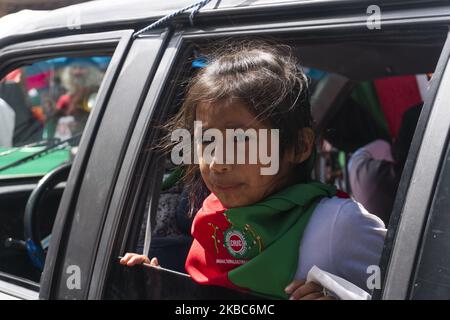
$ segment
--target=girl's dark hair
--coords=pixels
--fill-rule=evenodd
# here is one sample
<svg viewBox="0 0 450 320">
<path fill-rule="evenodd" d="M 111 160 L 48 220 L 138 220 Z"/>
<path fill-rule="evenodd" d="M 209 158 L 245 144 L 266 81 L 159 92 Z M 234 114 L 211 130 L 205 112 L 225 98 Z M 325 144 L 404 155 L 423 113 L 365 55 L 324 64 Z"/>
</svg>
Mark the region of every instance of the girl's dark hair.
<svg viewBox="0 0 450 320">
<path fill-rule="evenodd" d="M 267 123 L 270 127 L 279 129 L 280 139 L 280 157 L 291 147 L 297 154 L 302 144 L 299 132 L 303 128 L 312 126 L 308 87 L 308 82 L 289 46 L 261 41 L 240 41 L 222 45 L 205 56 L 207 65 L 199 71 L 197 75 L 189 81 L 184 101 L 179 112 L 165 127 L 168 131 L 166 150 L 170 150 L 173 145 L 170 141 L 170 134 L 174 129 L 184 128 L 190 130 L 193 137 L 197 105 L 201 102 L 225 102 L 235 99 L 248 106 L 250 112 L 259 120 Z M 196 201 L 195 196 L 204 185 L 200 175 L 198 165 L 193 164 L 186 166 L 184 180 L 190 191 L 191 211 Z M 299 182 L 309 180 L 312 168 L 310 159 L 300 164 L 296 171 Z"/>
</svg>

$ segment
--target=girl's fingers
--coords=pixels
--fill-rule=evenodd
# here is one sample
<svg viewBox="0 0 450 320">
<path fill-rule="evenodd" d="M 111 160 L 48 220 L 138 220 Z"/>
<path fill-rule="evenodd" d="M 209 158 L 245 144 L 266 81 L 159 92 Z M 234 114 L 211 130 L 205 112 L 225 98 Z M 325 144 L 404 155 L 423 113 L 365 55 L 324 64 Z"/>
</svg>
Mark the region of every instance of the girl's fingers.
<svg viewBox="0 0 450 320">
<path fill-rule="evenodd" d="M 155 266 L 159 266 L 159 264 L 156 258 L 152 258 L 156 261 L 152 263 L 148 257 L 144 255 L 140 255 L 135 253 L 126 253 L 124 257 L 120 260 L 120 264 L 128 266 L 133 266 L 139 264 L 145 263 L 154 265 Z"/>
<path fill-rule="evenodd" d="M 302 300 L 318 300 L 323 297 L 324 297 L 323 293 L 321 292 L 314 292 L 316 293 L 312 293 L 305 296 L 299 299 Z"/>
<path fill-rule="evenodd" d="M 158 259 L 155 257 L 151 259 L 151 261 L 145 263 L 149 263 L 151 266 L 158 267 L 159 265 Z M 147 259 L 148 261 L 148 258 Z"/>
<path fill-rule="evenodd" d="M 142 263 L 145 259 L 146 258 L 145 256 L 134 253 L 127 253 L 120 261 L 121 264 L 129 266 L 134 266 L 134 265 Z"/>
<path fill-rule="evenodd" d="M 319 285 L 313 282 L 309 282 L 299 287 L 292 293 L 290 298 L 291 300 L 295 300 L 300 299 L 310 294 L 315 293 L 322 293 L 323 288 Z"/>
<path fill-rule="evenodd" d="M 295 280 L 289 284 L 285 289 L 285 291 L 287 294 L 291 294 L 298 288 L 303 285 L 304 285 L 305 281 L 306 280 Z"/>
<path fill-rule="evenodd" d="M 143 256 L 137 255 L 133 256 L 127 263 L 127 266 L 133 266 L 137 264 L 141 264 L 144 260 Z"/>
<path fill-rule="evenodd" d="M 126 253 L 124 257 L 123 256 L 121 260 L 120 261 L 120 262 L 122 265 L 126 265 L 127 263 L 133 255 L 132 253 Z"/>
</svg>

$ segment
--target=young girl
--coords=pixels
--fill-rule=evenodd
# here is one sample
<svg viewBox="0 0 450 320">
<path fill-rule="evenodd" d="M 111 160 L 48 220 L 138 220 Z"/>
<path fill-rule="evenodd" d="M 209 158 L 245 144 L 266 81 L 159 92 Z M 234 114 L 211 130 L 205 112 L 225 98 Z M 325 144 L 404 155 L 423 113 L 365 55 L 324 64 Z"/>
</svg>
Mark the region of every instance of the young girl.
<svg viewBox="0 0 450 320">
<path fill-rule="evenodd" d="M 185 264 L 186 270 L 197 283 L 248 290 L 278 298 L 303 299 L 329 299 L 318 284 L 305 282 L 308 271 L 314 266 L 343 278 L 367 291 L 367 268 L 372 265 L 378 265 L 385 234 L 383 222 L 334 187 L 310 180 L 315 154 L 307 78 L 298 68 L 298 63 L 288 47 L 257 42 L 239 42 L 229 46 L 208 57 L 208 63 L 189 84 L 187 94 L 180 112 L 171 123 L 171 129 L 186 128 L 194 135 L 194 120 L 200 121 L 204 129 L 214 128 L 225 134 L 226 129 L 254 129 L 258 131 L 279 129 L 279 169 L 275 174 L 263 175 L 260 170 L 270 165 L 262 162 L 240 164 L 221 161 L 219 153 L 224 160 L 228 149 L 216 150 L 210 159 L 202 154 L 210 142 L 200 141 L 196 146 L 199 157 L 198 165 L 188 165 L 185 177 L 194 199 L 201 178 L 211 193 L 204 201 L 202 207 L 195 216 L 191 231 L 194 240 Z M 158 264 L 156 259 L 149 260 L 146 256 L 127 253 L 120 263 L 130 266 L 140 263 Z M 252 151 L 249 145 L 254 137 L 235 140 L 235 151 L 243 145 L 247 158 Z M 274 153 L 278 151 L 269 138 L 266 145 L 258 144 L 258 148 L 265 147 Z"/>
</svg>

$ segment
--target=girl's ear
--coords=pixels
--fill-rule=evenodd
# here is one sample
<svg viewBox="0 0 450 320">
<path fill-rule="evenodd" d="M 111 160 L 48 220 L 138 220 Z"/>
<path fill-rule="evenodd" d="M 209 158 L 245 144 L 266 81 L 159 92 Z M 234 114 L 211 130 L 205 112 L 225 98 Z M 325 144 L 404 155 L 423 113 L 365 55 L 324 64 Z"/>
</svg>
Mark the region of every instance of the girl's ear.
<svg viewBox="0 0 450 320">
<path fill-rule="evenodd" d="M 292 162 L 298 164 L 303 162 L 309 158 L 311 154 L 314 147 L 315 137 L 315 136 L 314 132 L 312 128 L 306 127 L 308 128 L 304 128 L 299 131 L 299 141 L 298 139 L 299 149 L 298 147 L 299 152 L 294 156 L 290 157 L 291 161 Z"/>
</svg>

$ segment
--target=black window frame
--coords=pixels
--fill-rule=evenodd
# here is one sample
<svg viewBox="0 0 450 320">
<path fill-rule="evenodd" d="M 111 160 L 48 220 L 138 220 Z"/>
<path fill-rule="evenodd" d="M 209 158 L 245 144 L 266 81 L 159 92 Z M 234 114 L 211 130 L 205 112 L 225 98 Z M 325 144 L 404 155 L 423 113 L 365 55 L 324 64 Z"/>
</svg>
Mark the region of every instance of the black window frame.
<svg viewBox="0 0 450 320">
<path fill-rule="evenodd" d="M 450 206 L 450 196 L 449 192 L 450 178 L 450 142 L 447 136 L 447 145 L 445 153 L 442 158 L 441 168 L 427 218 L 426 225 L 421 242 L 418 256 L 413 276 L 413 280 L 410 285 L 409 292 L 409 298 L 423 300 L 423 299 L 446 300 L 450 299 L 450 284 L 448 274 L 450 267 L 450 242 L 448 238 L 450 227 L 450 216 L 448 213 Z"/>
<path fill-rule="evenodd" d="M 57 232 L 65 234 L 65 243 L 49 252 L 58 265 L 44 270 L 46 289 L 40 293 L 40 299 L 86 299 L 91 282 L 96 283 L 94 265 L 99 254 L 100 237 L 105 224 L 106 214 L 109 210 L 111 197 L 126 153 L 126 149 L 139 112 L 142 105 L 142 94 L 151 82 L 149 75 L 154 74 L 154 66 L 158 64 L 161 48 L 165 42 L 167 33 L 162 32 L 152 37 L 148 37 L 140 43 L 132 40 L 132 32 L 127 32 L 127 37 L 123 44 L 123 53 L 120 57 L 120 68 L 115 77 L 115 82 L 108 87 L 108 98 L 102 118 L 98 124 L 89 155 L 79 179 L 78 188 L 68 195 L 66 206 L 60 208 L 70 217 L 67 224 L 57 226 Z M 81 272 L 81 289 L 72 289 L 67 286 L 67 281 L 71 275 L 67 271 L 70 265 L 77 265 Z M 91 200 L 95 194 L 95 201 Z"/>
<path fill-rule="evenodd" d="M 445 88 L 441 88 L 442 83 L 450 78 L 450 69 L 447 68 L 450 62 L 450 34 L 449 32 L 431 82 L 429 91 L 422 110 L 410 148 L 398 189 L 386 238 L 384 250 L 380 262 L 382 281 L 382 287 L 375 291 L 374 297 L 378 299 L 395 300 L 401 300 L 410 298 L 417 259 L 428 213 L 438 177 L 441 160 L 446 149 L 446 135 L 450 122 L 441 115 L 445 112 L 442 100 L 446 96 Z M 444 129 L 444 133 L 440 130 Z"/>
</svg>

